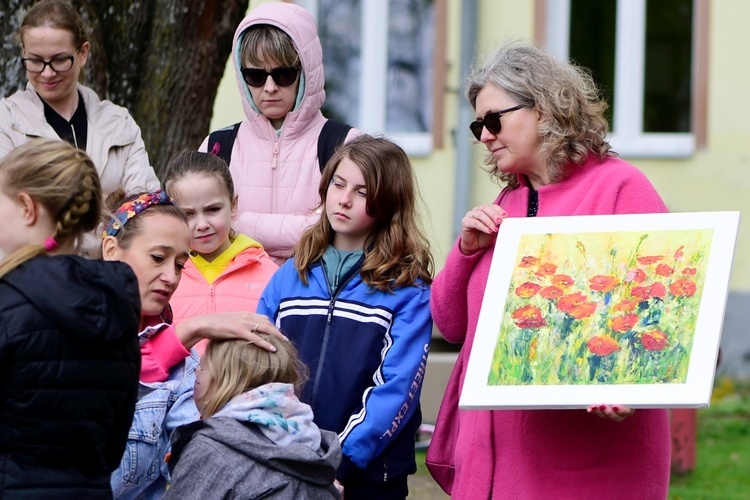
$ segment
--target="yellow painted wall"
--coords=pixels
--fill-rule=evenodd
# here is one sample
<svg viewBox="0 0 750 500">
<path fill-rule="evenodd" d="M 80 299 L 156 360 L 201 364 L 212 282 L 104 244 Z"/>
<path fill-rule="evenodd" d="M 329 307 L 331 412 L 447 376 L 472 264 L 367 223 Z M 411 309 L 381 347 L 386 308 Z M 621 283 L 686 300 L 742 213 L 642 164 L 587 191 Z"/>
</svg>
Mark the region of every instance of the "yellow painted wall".
<svg viewBox="0 0 750 500">
<path fill-rule="evenodd" d="M 672 211 L 680 212 L 732 210 L 742 212 L 730 286 L 734 290 L 750 291 L 750 65 L 744 47 L 750 46 L 750 32 L 745 28 L 746 20 L 750 18 L 750 3 L 743 0 L 723 0 L 710 2 L 709 23 L 709 42 L 707 147 L 687 159 L 669 160 L 626 159 L 644 171 Z M 505 0 L 481 0 L 479 4 L 479 31 L 480 49 L 483 44 L 494 47 L 499 43 L 520 37 L 529 39 L 533 38 L 534 2 L 530 0 L 521 1 Z M 487 203 L 497 195 L 499 189 L 480 171 L 475 177 L 476 183 L 472 194 L 474 204 Z M 481 164 L 481 146 L 477 146 L 476 164 Z"/>
<path fill-rule="evenodd" d="M 708 143 L 705 149 L 684 160 L 658 160 L 628 159 L 646 173 L 673 212 L 736 210 L 749 214 L 741 222 L 730 287 L 735 290 L 750 290 L 750 143 L 750 65 L 744 47 L 750 46 L 750 33 L 745 28 L 745 21 L 750 18 L 750 3 L 743 0 L 710 1 L 708 99 Z M 456 153 L 453 141 L 455 127 L 467 127 L 466 123 L 456 123 L 459 101 L 464 99 L 460 84 L 459 65 L 461 0 L 448 0 L 447 54 L 448 72 L 445 93 L 444 148 L 426 157 L 413 159 L 425 206 L 425 227 L 432 241 L 437 268 L 441 268 L 453 241 L 451 225 L 453 209 Z M 477 51 L 484 55 L 503 42 L 533 38 L 534 0 L 479 0 L 478 4 Z M 221 85 L 212 122 L 212 129 L 233 123 L 243 118 L 233 72 L 230 67 Z M 495 198 L 500 188 L 481 170 L 483 146 L 476 145 L 472 173 L 471 206 L 488 202 Z M 252 0 L 251 7 L 263 2 Z"/>
<path fill-rule="evenodd" d="M 722 0 L 710 2 L 709 25 L 709 43 L 707 147 L 686 160 L 661 161 L 634 160 L 659 190 L 671 210 L 680 212 L 730 210 L 742 212 L 730 287 L 734 290 L 750 290 L 750 175 L 750 100 L 747 93 L 750 88 L 750 70 L 744 48 L 750 45 L 750 35 L 744 25 L 750 17 L 750 3 L 742 0 Z"/>
</svg>

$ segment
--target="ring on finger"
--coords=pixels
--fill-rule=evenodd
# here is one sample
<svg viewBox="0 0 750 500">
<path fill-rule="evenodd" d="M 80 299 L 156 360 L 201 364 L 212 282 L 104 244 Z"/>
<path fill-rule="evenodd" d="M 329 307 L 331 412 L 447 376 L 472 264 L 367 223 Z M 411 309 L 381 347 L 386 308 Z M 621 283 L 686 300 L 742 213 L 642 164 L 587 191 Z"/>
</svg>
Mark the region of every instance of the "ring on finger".
<svg viewBox="0 0 750 500">
<path fill-rule="evenodd" d="M 260 323 L 257 323 L 251 330 L 251 332 L 258 332 L 259 330 Z"/>
<path fill-rule="evenodd" d="M 476 219 L 476 211 L 472 211 L 471 215 L 469 216 L 473 219 Z"/>
</svg>

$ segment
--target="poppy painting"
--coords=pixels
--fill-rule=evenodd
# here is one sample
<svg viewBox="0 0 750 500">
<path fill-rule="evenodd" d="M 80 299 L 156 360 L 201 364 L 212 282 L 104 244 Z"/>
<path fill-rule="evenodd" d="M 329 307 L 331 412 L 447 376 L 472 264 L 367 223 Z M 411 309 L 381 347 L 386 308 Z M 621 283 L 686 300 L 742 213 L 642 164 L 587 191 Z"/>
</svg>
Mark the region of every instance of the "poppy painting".
<svg viewBox="0 0 750 500">
<path fill-rule="evenodd" d="M 636 407 L 699 407 L 708 404 L 717 354 L 739 213 L 696 213 L 508 219 L 501 224 L 461 400 L 462 407 L 496 408 L 579 407 L 608 402 Z"/>
</svg>

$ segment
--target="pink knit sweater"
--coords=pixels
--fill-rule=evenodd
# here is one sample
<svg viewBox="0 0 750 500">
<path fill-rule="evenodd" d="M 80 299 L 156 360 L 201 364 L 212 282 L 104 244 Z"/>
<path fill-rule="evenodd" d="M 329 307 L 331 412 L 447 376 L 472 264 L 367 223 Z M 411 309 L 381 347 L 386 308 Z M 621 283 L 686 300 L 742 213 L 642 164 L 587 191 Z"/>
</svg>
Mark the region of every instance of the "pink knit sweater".
<svg viewBox="0 0 750 500">
<path fill-rule="evenodd" d="M 431 308 L 435 324 L 448 341 L 463 344 L 440 409 L 435 433 L 427 455 L 428 468 L 437 481 L 454 499 L 531 498 L 577 499 L 603 496 L 610 499 L 659 499 L 667 496 L 670 462 L 670 435 L 666 410 L 638 410 L 622 423 L 606 421 L 581 410 L 458 410 L 457 405 L 473 340 L 493 252 L 492 248 L 465 257 L 455 245 L 449 255 L 444 269 L 437 275 L 432 287 Z M 575 170 L 571 177 L 562 182 L 540 187 L 538 216 L 650 213 L 666 212 L 667 208 L 645 176 L 633 166 L 619 159 L 610 158 L 602 162 L 592 160 Z M 513 217 L 526 217 L 529 189 L 523 178 L 519 188 L 502 193 L 496 201 Z"/>
</svg>

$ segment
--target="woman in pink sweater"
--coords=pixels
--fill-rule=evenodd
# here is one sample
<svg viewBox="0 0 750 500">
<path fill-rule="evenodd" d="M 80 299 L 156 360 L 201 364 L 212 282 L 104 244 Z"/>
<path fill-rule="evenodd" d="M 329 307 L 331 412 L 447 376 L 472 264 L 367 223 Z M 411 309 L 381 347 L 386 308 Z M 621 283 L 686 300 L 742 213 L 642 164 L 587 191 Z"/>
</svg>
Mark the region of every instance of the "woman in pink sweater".
<svg viewBox="0 0 750 500">
<path fill-rule="evenodd" d="M 478 117 L 470 126 L 474 135 L 489 150 L 486 162 L 490 175 L 507 184 L 494 202 L 471 209 L 462 220 L 462 233 L 433 284 L 431 306 L 434 322 L 447 341 L 463 344 L 444 397 L 427 457 L 428 468 L 439 484 L 454 498 L 586 498 L 600 495 L 609 498 L 666 498 L 669 479 L 670 437 L 666 410 L 635 410 L 619 405 L 593 405 L 587 410 L 459 410 L 457 405 L 473 340 L 499 225 L 507 217 L 648 213 L 667 212 L 666 206 L 644 175 L 631 165 L 617 158 L 606 141 L 607 123 L 602 114 L 608 105 L 600 100 L 593 80 L 582 69 L 558 61 L 541 49 L 525 44 L 512 44 L 501 48 L 489 61 L 469 74 L 467 96 Z"/>
</svg>

